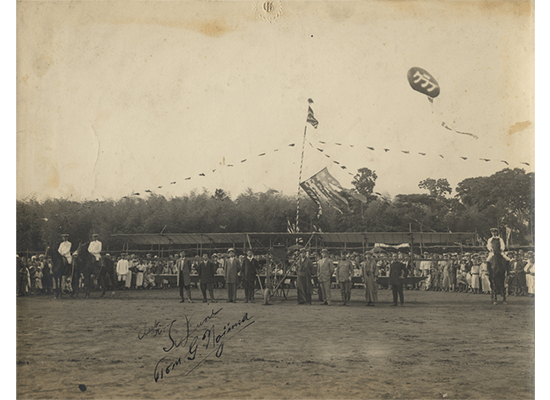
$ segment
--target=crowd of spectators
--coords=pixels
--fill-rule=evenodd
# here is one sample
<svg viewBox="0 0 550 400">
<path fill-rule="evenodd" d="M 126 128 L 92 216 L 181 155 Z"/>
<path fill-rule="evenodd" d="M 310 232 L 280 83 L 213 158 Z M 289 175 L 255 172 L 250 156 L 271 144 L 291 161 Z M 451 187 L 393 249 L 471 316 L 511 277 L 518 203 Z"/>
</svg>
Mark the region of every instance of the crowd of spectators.
<svg viewBox="0 0 550 400">
<path fill-rule="evenodd" d="M 445 253 L 441 254 L 424 252 L 422 256 L 413 254 L 412 261 L 410 254 L 398 253 L 398 260 L 406 265 L 409 277 L 425 277 L 420 283 L 406 285 L 407 290 L 420 290 L 485 294 L 491 293 L 487 264 L 488 252 L 468 253 Z M 535 269 L 534 252 L 520 250 L 505 253 L 510 260 L 506 283 L 508 295 L 515 296 L 534 296 L 534 283 Z M 356 253 L 348 252 L 337 255 L 329 255 L 335 264 L 343 260 L 350 260 L 353 266 L 353 275 L 355 283 L 354 287 L 364 287 L 364 272 L 362 266 L 366 256 Z M 392 253 L 381 252 L 373 255 L 377 268 L 377 276 L 388 276 L 392 259 Z M 320 259 L 321 255 L 315 254 L 316 261 Z M 334 278 L 333 289 L 337 286 Z M 337 276 L 335 271 L 333 277 Z"/>
<path fill-rule="evenodd" d="M 483 294 L 491 294 L 486 260 L 489 252 L 430 254 L 426 252 L 422 256 L 399 253 L 398 260 L 406 265 L 409 277 L 421 277 L 426 278 L 418 283 L 406 285 L 405 289 Z M 179 255 L 161 259 L 150 254 L 143 257 L 133 254 L 121 254 L 112 258 L 117 289 L 126 290 L 167 289 L 175 285 L 177 273 L 176 262 Z M 29 295 L 51 294 L 56 287 L 53 281 L 51 260 L 43 255 L 35 255 L 29 258 L 17 256 L 18 295 Z M 505 253 L 510 260 L 506 281 L 507 295 L 512 296 L 534 296 L 535 290 L 534 278 L 535 272 L 534 252 L 520 250 Z M 336 266 L 343 261 L 350 264 L 353 287 L 365 287 L 365 255 L 352 252 L 339 252 L 328 256 Z M 285 277 L 284 285 L 288 288 L 295 288 L 295 282 L 291 277 L 295 272 L 298 251 L 285 261 L 274 264 L 272 272 L 275 276 Z M 375 277 L 388 276 L 391 261 L 391 253 L 380 252 L 372 254 L 376 264 Z M 220 277 L 216 284 L 217 288 L 224 288 L 223 260 L 228 254 L 216 253 L 211 255 L 211 260 L 217 264 L 216 275 Z M 61 283 L 61 290 L 66 293 L 72 292 L 70 278 L 65 276 Z M 259 276 L 266 274 L 265 257 L 256 255 L 260 262 Z M 191 276 L 197 275 L 196 267 L 200 261 L 199 256 L 192 257 Z M 315 265 L 321 258 L 320 253 L 309 254 Z M 340 287 L 334 270 L 332 288 Z M 97 280 L 93 280 L 93 284 L 97 287 Z M 379 286 L 382 290 L 388 286 Z M 245 255 L 240 255 L 241 261 Z"/>
</svg>

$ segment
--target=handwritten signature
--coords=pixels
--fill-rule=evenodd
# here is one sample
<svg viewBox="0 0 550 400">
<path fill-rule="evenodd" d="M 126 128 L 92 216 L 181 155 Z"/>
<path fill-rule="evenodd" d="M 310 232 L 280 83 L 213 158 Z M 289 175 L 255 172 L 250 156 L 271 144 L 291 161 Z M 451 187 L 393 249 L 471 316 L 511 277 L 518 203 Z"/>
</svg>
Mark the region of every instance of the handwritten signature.
<svg viewBox="0 0 550 400">
<path fill-rule="evenodd" d="M 185 333 L 179 337 L 175 319 L 164 325 L 160 322 L 155 320 L 151 326 L 145 325 L 142 331 L 138 332 L 138 339 L 141 340 L 148 336 L 154 337 L 166 335 L 169 340 L 169 345 L 161 348 L 166 353 L 170 353 L 161 358 L 156 364 L 153 375 L 155 382 L 163 379 L 185 362 L 196 362 L 184 376 L 188 375 L 213 354 L 219 359 L 223 354 L 225 343 L 254 323 L 253 318 L 246 313 L 239 320 L 227 323 L 221 328 L 216 329 L 216 324 L 206 324 L 224 309 L 220 308 L 216 311 L 212 310 L 211 314 L 206 317 L 192 328 L 191 319 L 184 315 Z M 179 347 L 186 353 L 180 356 L 174 354 Z"/>
</svg>

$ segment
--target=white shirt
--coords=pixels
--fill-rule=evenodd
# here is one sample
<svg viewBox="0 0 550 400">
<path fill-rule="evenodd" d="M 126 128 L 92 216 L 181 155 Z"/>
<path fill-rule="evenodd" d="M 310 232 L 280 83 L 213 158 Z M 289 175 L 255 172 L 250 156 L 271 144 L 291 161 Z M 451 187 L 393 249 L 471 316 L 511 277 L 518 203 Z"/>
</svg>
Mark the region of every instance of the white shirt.
<svg viewBox="0 0 550 400">
<path fill-rule="evenodd" d="M 129 270 L 129 265 L 128 260 L 124 259 L 122 259 L 117 262 L 116 271 L 116 273 L 119 275 L 127 275 Z"/>
<path fill-rule="evenodd" d="M 71 248 L 72 244 L 68 241 L 64 241 L 59 245 L 58 252 L 67 259 L 68 263 L 72 263 L 72 257 L 70 253 Z"/>
<path fill-rule="evenodd" d="M 101 255 L 100 255 L 102 247 L 102 243 L 98 240 L 96 240 L 89 243 L 88 252 L 94 255 L 97 261 L 99 261 L 101 259 Z"/>
</svg>

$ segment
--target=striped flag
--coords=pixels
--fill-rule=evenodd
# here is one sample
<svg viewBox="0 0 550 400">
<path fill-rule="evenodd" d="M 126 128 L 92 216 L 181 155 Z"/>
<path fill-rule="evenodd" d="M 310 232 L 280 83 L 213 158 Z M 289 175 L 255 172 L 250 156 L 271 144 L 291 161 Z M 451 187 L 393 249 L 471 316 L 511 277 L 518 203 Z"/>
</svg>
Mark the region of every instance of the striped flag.
<svg viewBox="0 0 550 400">
<path fill-rule="evenodd" d="M 315 119 L 313 110 L 312 109 L 309 105 L 308 107 L 308 111 L 307 122 L 309 123 L 316 129 L 318 125 L 318 121 Z"/>
</svg>

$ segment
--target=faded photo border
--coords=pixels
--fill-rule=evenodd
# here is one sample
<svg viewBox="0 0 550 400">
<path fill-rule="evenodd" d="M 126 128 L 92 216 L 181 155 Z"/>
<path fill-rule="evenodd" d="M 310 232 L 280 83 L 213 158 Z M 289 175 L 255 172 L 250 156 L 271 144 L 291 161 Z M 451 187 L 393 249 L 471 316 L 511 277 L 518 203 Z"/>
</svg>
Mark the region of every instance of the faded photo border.
<svg viewBox="0 0 550 400">
<path fill-rule="evenodd" d="M 396 1 L 237 0 L 233 1 L 50 1 L 24 0 L 16 2 L 16 199 L 115 199 L 153 187 L 168 198 L 195 190 L 222 188 L 236 195 L 251 186 L 257 191 L 272 188 L 293 196 L 298 188 L 297 170 L 305 180 L 326 166 L 326 158 L 312 156 L 316 146 L 310 145 L 302 171 L 299 152 L 310 105 L 314 109 L 317 126 L 307 126 L 309 137 L 358 147 L 391 148 L 392 152 L 339 154 L 351 171 L 366 164 L 376 167 L 384 194 L 416 190 L 419 176 L 449 176 L 452 185 L 467 177 L 488 176 L 507 166 L 535 170 L 534 1 Z M 159 295 L 149 302 L 140 302 L 139 293 L 115 299 L 17 299 L 16 398 L 234 398 L 433 398 L 534 398 L 534 303 L 522 298 L 505 307 L 490 308 L 488 299 L 440 293 L 426 297 L 404 292 L 414 303 L 403 309 L 347 310 L 296 309 L 295 300 L 266 307 L 259 304 L 180 304 L 169 296 Z M 413 90 L 406 77 L 411 67 L 425 68 L 442 87 L 435 100 Z M 245 160 L 287 146 L 278 159 L 265 157 L 247 170 Z M 334 177 L 349 187 L 348 172 L 338 167 Z M 184 374 L 182 365 L 196 359 L 203 358 Z M 226 159 L 235 161 L 235 171 L 227 170 Z M 65 319 L 49 320 L 49 310 Z M 423 162 L 409 162 L 414 152 Z M 379 296 L 389 302 L 390 291 Z"/>
</svg>

